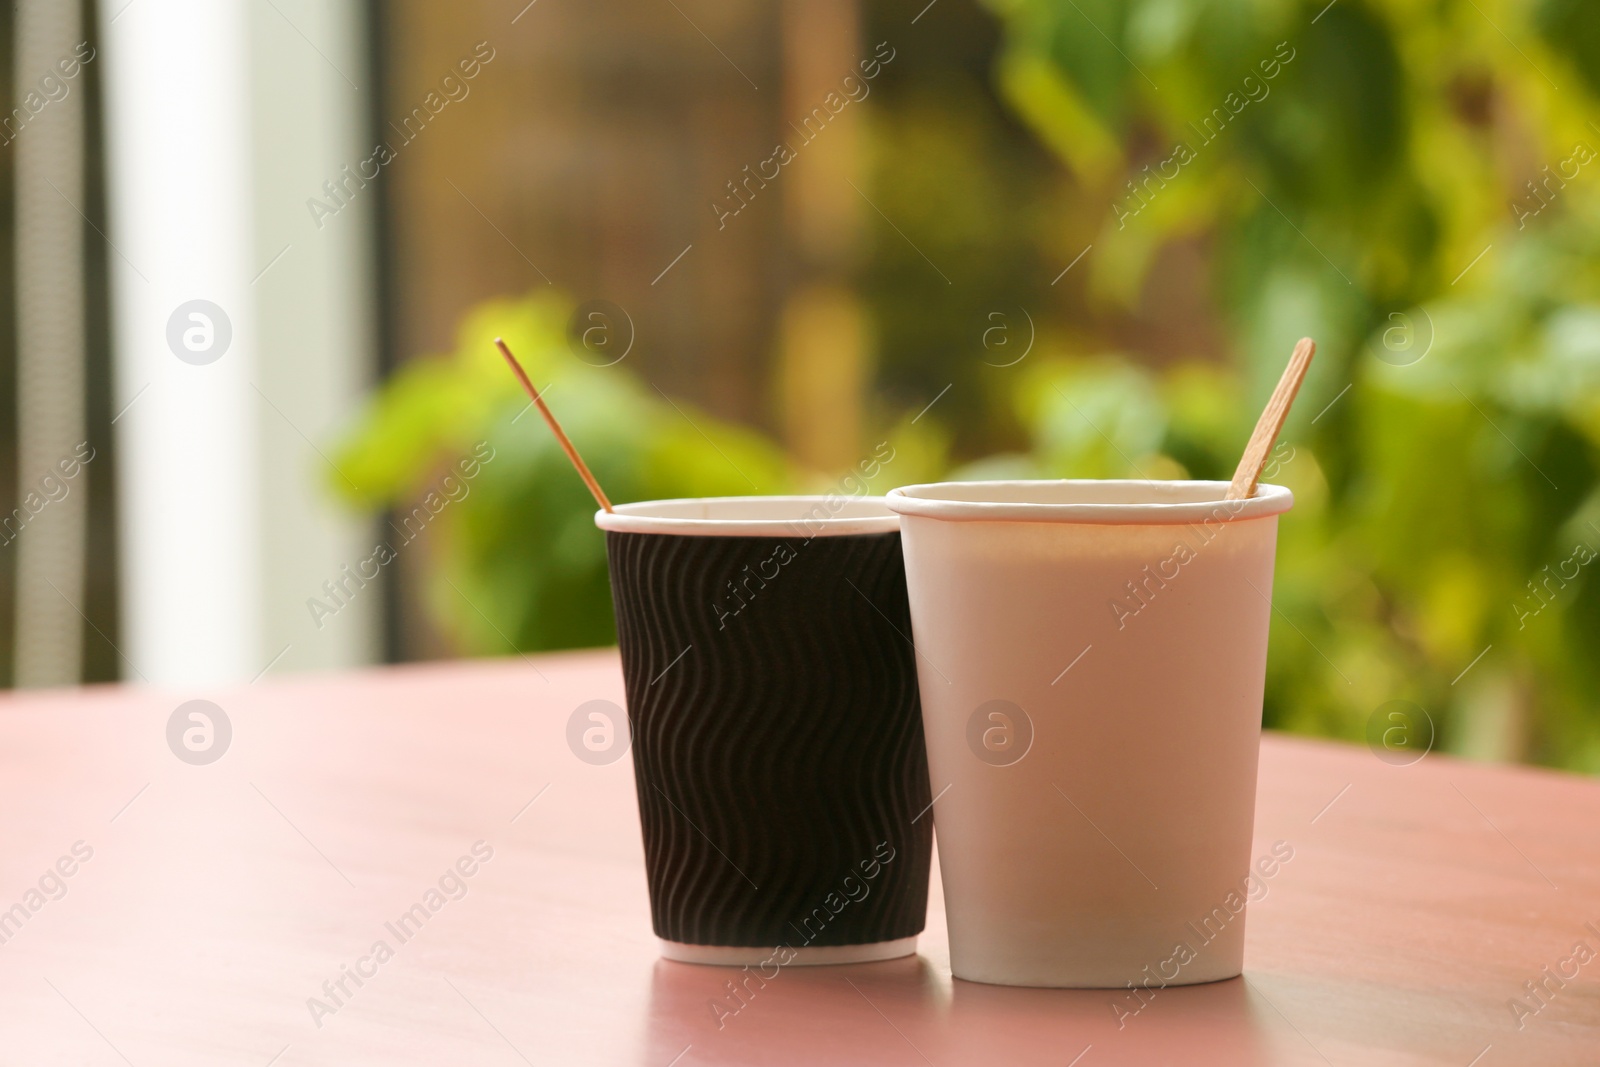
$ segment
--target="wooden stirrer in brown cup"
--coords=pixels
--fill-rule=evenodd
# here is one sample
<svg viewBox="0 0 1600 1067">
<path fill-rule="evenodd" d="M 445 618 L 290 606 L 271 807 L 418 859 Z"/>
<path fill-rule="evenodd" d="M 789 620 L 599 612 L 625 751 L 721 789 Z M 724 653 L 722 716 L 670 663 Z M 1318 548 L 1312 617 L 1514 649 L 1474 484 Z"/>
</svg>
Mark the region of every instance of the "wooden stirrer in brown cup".
<svg viewBox="0 0 1600 1067">
<path fill-rule="evenodd" d="M 1311 338 L 1302 338 L 1295 347 L 1287 367 L 1259 418 L 1231 481 L 1224 500 L 1245 500 L 1255 495 L 1262 469 L 1293 403 L 1315 351 L 1315 344 Z"/>
<path fill-rule="evenodd" d="M 494 342 L 523 388 L 537 407 L 564 451 L 596 501 L 606 513 L 614 512 L 612 506 L 592 473 L 528 377 L 518 361 L 502 338 L 496 337 Z"/>
</svg>

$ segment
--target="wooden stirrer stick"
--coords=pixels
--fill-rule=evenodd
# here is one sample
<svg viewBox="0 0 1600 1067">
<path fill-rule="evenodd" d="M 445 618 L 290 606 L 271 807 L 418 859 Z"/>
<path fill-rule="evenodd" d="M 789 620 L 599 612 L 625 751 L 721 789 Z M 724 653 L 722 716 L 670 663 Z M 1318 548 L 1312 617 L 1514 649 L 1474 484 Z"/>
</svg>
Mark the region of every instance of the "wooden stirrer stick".
<svg viewBox="0 0 1600 1067">
<path fill-rule="evenodd" d="M 502 338 L 497 337 L 494 342 L 524 389 L 537 407 L 561 446 L 598 504 L 607 513 L 613 512 L 612 506 L 592 473 L 528 377 L 520 364 Z"/>
<path fill-rule="evenodd" d="M 1293 403 L 1315 351 L 1315 343 L 1309 338 L 1302 338 L 1296 346 L 1286 368 L 1257 423 L 1235 472 L 1224 500 L 1244 500 L 1255 494 L 1262 469 Z"/>
</svg>

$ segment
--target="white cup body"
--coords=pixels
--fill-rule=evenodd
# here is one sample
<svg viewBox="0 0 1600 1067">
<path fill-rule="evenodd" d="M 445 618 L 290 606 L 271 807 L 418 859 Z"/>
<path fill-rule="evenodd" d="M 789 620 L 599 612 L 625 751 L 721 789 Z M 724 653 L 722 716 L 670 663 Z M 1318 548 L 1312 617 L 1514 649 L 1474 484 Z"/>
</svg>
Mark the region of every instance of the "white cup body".
<svg viewBox="0 0 1600 1067">
<path fill-rule="evenodd" d="M 959 978 L 998 984 L 1112 988 L 1190 984 L 1241 974 L 1246 903 L 1264 888 L 1250 856 L 1277 516 L 1293 502 L 1288 490 L 1266 485 L 1251 501 L 1222 503 L 1226 483 L 1067 481 L 914 485 L 890 492 L 889 505 L 900 514 L 950 942 L 952 970 Z"/>
</svg>

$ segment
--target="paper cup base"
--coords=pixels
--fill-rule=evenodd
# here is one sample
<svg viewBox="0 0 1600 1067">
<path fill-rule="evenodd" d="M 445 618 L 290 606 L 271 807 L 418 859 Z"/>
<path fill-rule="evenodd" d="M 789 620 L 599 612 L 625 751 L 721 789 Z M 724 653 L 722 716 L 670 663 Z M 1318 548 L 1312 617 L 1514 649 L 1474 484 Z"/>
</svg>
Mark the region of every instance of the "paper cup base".
<svg viewBox="0 0 1600 1067">
<path fill-rule="evenodd" d="M 898 958 L 913 954 L 916 950 L 917 935 L 894 940 L 857 945 L 803 947 L 793 950 L 797 955 L 784 966 L 808 966 L 873 962 Z M 662 957 L 678 962 L 739 967 L 759 964 L 771 960 L 775 951 L 775 946 L 715 946 L 686 944 L 662 939 L 660 943 Z"/>
<path fill-rule="evenodd" d="M 962 981 L 991 985 L 1038 988 L 1091 989 L 1126 990 L 1129 980 L 1126 975 L 1114 976 L 1109 972 L 1047 975 L 1019 973 L 1002 969 L 969 971 L 953 967 L 952 976 Z M 1214 983 L 1239 977 L 1243 972 L 1242 966 L 1226 966 L 1209 970 L 1193 970 L 1167 982 L 1157 982 L 1154 988 L 1163 988 Z"/>
</svg>

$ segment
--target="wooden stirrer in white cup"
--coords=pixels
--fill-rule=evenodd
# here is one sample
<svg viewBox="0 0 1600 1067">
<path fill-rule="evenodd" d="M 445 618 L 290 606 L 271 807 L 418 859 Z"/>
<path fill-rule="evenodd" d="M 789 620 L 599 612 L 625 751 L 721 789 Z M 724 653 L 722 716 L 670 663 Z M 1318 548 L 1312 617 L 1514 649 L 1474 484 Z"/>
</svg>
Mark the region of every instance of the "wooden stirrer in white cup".
<svg viewBox="0 0 1600 1067">
<path fill-rule="evenodd" d="M 537 407 L 564 451 L 596 501 L 606 513 L 614 512 L 612 506 L 597 481 L 584 461 L 503 339 L 496 336 L 494 342 L 524 389 Z"/>
<path fill-rule="evenodd" d="M 1302 338 L 1296 346 L 1286 368 L 1257 423 L 1231 481 L 1224 500 L 1241 500 L 1251 498 L 1255 493 L 1262 469 L 1293 403 L 1315 351 L 1315 343 L 1309 338 Z"/>
</svg>

